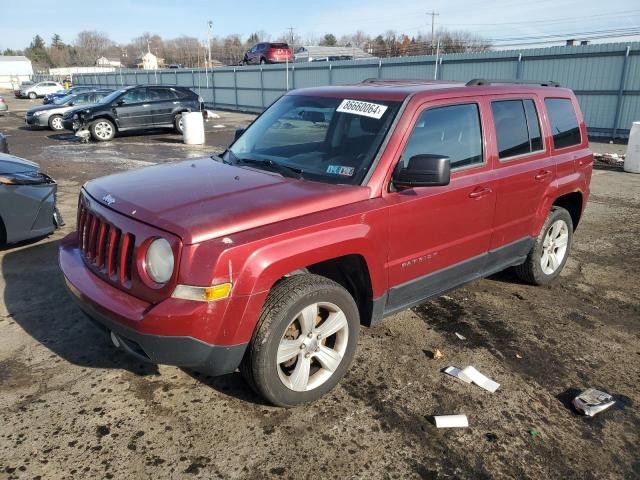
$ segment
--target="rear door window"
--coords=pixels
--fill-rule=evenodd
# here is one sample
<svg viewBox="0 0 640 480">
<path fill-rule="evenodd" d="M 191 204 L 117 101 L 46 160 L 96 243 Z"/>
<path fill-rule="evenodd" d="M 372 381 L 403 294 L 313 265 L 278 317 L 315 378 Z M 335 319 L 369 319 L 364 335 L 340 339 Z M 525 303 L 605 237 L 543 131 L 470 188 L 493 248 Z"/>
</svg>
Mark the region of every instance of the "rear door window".
<svg viewBox="0 0 640 480">
<path fill-rule="evenodd" d="M 453 169 L 483 164 L 482 137 L 478 104 L 472 103 L 429 108 L 422 113 L 413 129 L 400 161 L 406 166 L 411 157 L 423 154 L 445 156 L 449 158 L 451 167 Z"/>
<path fill-rule="evenodd" d="M 538 118 L 534 103 L 531 99 L 519 100 L 509 100 L 493 101 L 491 104 L 497 140 L 499 158 L 504 159 L 528 154 L 542 149 L 542 142 Z"/>
<path fill-rule="evenodd" d="M 546 98 L 545 103 L 551 124 L 554 146 L 557 149 L 577 145 L 581 143 L 581 136 L 577 116 L 570 99 L 552 98 Z"/>
</svg>

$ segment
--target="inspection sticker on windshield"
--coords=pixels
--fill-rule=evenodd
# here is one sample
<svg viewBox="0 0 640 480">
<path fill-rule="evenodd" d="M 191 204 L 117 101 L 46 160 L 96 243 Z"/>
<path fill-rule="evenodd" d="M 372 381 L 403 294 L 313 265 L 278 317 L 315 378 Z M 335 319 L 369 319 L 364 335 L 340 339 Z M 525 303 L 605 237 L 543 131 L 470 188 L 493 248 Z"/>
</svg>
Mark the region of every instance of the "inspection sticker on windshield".
<svg viewBox="0 0 640 480">
<path fill-rule="evenodd" d="M 363 101 L 344 99 L 336 111 L 339 112 L 365 116 L 376 119 L 380 119 L 387 109 L 387 106 Z"/>
<path fill-rule="evenodd" d="M 354 167 L 341 166 L 335 165 L 329 165 L 327 168 L 326 172 L 330 174 L 335 174 L 345 176 L 353 176 L 355 171 Z"/>
</svg>

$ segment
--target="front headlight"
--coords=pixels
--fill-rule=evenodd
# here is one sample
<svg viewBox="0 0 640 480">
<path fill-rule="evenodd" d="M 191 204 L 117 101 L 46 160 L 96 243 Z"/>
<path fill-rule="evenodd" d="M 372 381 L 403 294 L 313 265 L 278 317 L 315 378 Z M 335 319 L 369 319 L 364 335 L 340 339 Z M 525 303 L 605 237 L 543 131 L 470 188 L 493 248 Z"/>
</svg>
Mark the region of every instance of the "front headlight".
<svg viewBox="0 0 640 480">
<path fill-rule="evenodd" d="M 36 185 L 50 183 L 55 183 L 50 177 L 43 173 L 38 171 L 31 171 L 29 172 L 7 174 L 0 174 L 0 185 Z"/>
<path fill-rule="evenodd" d="M 145 270 L 148 276 L 156 283 L 163 284 L 170 280 L 174 269 L 174 255 L 171 246 L 167 240 L 162 238 L 158 238 L 150 243 L 145 256 Z"/>
<path fill-rule="evenodd" d="M 33 113 L 33 116 L 37 116 L 36 117 L 41 115 L 45 113 L 45 111 L 37 111 Z"/>
</svg>

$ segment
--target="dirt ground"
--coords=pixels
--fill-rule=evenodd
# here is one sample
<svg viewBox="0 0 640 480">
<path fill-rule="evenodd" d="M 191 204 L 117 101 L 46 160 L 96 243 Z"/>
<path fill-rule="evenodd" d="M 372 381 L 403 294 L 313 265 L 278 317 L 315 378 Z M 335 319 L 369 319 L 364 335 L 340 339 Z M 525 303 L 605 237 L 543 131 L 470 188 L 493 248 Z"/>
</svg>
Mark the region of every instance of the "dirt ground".
<svg viewBox="0 0 640 480">
<path fill-rule="evenodd" d="M 208 126 L 206 147 L 184 147 L 177 135 L 165 132 L 145 136 L 129 135 L 105 145 L 81 145 L 68 136 L 23 128 L 22 117 L 30 101 L 9 99 L 13 113 L 0 118 L 0 130 L 8 134 L 11 152 L 36 161 L 60 183 L 59 204 L 68 225 L 48 238 L 0 251 L 0 478 L 273 478 L 578 478 L 640 478 L 640 292 L 640 177 L 612 167 L 594 171 L 591 200 L 575 236 L 574 250 L 560 279 L 547 288 L 524 285 L 507 271 L 382 321 L 372 329 L 363 328 L 354 366 L 335 390 L 313 405 L 290 409 L 271 408 L 249 390 L 237 373 L 214 379 L 173 367 L 143 365 L 119 352 L 84 318 L 65 292 L 57 264 L 58 240 L 74 229 L 77 194 L 84 181 L 111 172 L 220 151 L 230 142 L 235 127 L 248 123 L 252 116 L 221 112 L 220 127 Z M 576 414 L 569 404 L 578 390 L 595 386 L 616 396 L 616 407 L 591 419 Z M 441 373 L 443 367 L 472 365 L 502 385 L 494 394 Z M 470 428 L 437 430 L 430 420 L 434 414 L 468 414 Z M 431 359 L 436 348 L 445 354 L 442 360 Z M 608 151 L 607 144 L 594 147 Z"/>
</svg>

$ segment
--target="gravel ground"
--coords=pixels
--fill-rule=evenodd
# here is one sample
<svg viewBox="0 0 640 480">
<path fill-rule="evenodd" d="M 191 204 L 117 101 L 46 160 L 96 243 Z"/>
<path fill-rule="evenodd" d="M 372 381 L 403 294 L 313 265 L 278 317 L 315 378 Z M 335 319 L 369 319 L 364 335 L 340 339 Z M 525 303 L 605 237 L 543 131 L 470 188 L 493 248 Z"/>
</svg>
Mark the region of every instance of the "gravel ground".
<svg viewBox="0 0 640 480">
<path fill-rule="evenodd" d="M 80 145 L 68 136 L 24 129 L 21 118 L 30 101 L 9 99 L 13 113 L 0 118 L 0 131 L 7 132 L 13 153 L 36 161 L 60 183 L 59 203 L 68 225 L 48 238 L 0 251 L 0 478 L 416 478 L 640 478 L 640 425 L 638 381 L 640 377 L 640 177 L 612 169 L 594 171 L 592 197 L 576 235 L 573 251 L 561 278 L 548 288 L 522 285 L 511 272 L 504 272 L 387 319 L 372 329 L 363 328 L 354 366 L 334 391 L 313 405 L 287 410 L 266 405 L 246 387 L 238 373 L 214 379 L 173 367 L 143 365 L 115 350 L 72 304 L 63 287 L 56 259 L 59 240 L 74 228 L 77 194 L 84 181 L 110 172 L 219 151 L 230 142 L 235 127 L 248 123 L 252 116 L 221 112 L 223 128 L 207 128 L 207 147 L 186 147 L 175 134 L 129 135 L 106 145 Z M 577 391 L 592 386 L 611 392 L 618 401 L 616 407 L 590 420 L 576 414 L 569 405 Z M 448 365 L 473 365 L 502 385 L 494 394 L 444 375 L 441 370 Z M 466 413 L 471 427 L 438 431 L 430 421 L 433 414 Z M 431 358 L 437 348 L 445 355 L 441 360 Z M 609 152 L 605 143 L 594 147 Z"/>
</svg>

